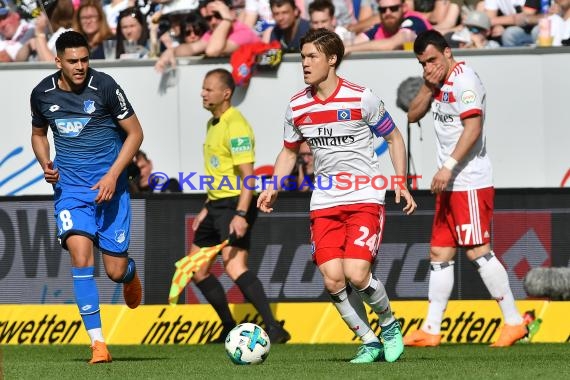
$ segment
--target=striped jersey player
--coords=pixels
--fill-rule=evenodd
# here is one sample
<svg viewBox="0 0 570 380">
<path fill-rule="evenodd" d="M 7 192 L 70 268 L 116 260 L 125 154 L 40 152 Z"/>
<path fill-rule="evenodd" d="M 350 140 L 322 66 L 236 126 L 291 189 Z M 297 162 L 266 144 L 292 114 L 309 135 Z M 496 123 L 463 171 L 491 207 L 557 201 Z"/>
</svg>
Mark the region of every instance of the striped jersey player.
<svg viewBox="0 0 570 380">
<path fill-rule="evenodd" d="M 454 259 L 458 247 L 462 247 L 467 257 L 478 271 L 491 296 L 496 299 L 502 311 L 505 322 L 498 340 L 493 343 L 493 347 L 509 347 L 528 333 L 516 306 L 506 270 L 491 249 L 491 223 L 494 206 L 494 189 L 492 183 L 492 167 L 487 151 L 484 125 L 486 93 L 481 81 L 475 71 L 464 63 L 456 61 L 445 38 L 438 31 L 429 31 L 419 35 L 414 44 L 414 52 L 423 69 L 424 84 L 410 104 L 408 120 L 415 123 L 431 110 L 436 134 L 438 169 L 431 182 L 431 191 L 437 195 L 430 245 L 430 271 L 428 295 L 430 301 L 426 318 L 421 328 L 406 335 L 404 342 L 409 346 L 438 346 L 441 342 L 441 329 L 444 313 L 453 288 L 454 280 Z"/>
<path fill-rule="evenodd" d="M 301 40 L 301 53 L 304 81 L 309 86 L 293 96 L 286 112 L 284 127 L 284 145 L 276 160 L 274 176 L 282 178 L 290 173 L 296 162 L 300 144 L 306 140 L 313 153 L 316 185 L 312 195 L 310 211 L 311 227 L 312 258 L 322 274 L 325 287 L 335 307 L 350 330 L 363 341 L 351 363 L 372 363 L 383 357 L 387 362 L 394 362 L 402 355 L 404 348 L 400 325 L 393 315 L 385 289 L 381 281 L 370 272 L 381 242 L 384 220 L 384 191 L 375 189 L 370 182 L 371 178 L 382 175 L 374 149 L 374 135 L 384 138 L 387 142 L 396 175 L 404 177 L 406 169 L 406 152 L 402 136 L 380 99 L 369 89 L 352 83 L 338 76 L 336 71 L 344 55 L 344 46 L 338 35 L 325 29 L 309 31 Z M 277 196 L 277 189 L 271 188 L 260 193 L 257 206 L 264 212 L 270 212 Z M 395 189 L 397 203 L 401 195 L 405 200 L 404 212 L 410 214 L 417 208 L 414 200 L 403 185 Z M 381 327 L 380 337 L 376 336 L 370 326 L 363 301 L 376 313 Z M 341 176 L 348 180 L 348 186 L 339 186 Z"/>
<path fill-rule="evenodd" d="M 435 91 L 431 108 L 438 143 L 436 146 L 438 167 L 442 167 L 444 163 L 450 158 L 465 128 L 463 124 L 463 120 L 477 116 L 481 117 L 481 124 L 484 125 L 486 102 L 486 92 L 480 79 L 474 70 L 463 62 L 457 62 L 453 67 L 449 77 L 443 82 L 442 86 Z M 482 128 L 480 134 L 466 156 L 453 172 L 453 180 L 447 184 L 446 190 L 468 190 L 485 188 L 493 186 L 491 161 L 487 153 L 485 128 Z"/>
<path fill-rule="evenodd" d="M 345 186 L 338 186 L 337 176 L 347 173 L 352 175 L 351 181 L 355 181 L 356 176 L 365 176 L 371 178 L 382 175 L 374 148 L 374 135 L 381 137 L 389 135 L 396 127 L 389 113 L 385 110 L 384 103 L 369 89 L 340 78 L 332 96 L 321 100 L 310 85 L 293 96 L 286 112 L 284 131 L 284 146 L 296 150 L 303 141 L 307 141 L 314 155 L 315 177 L 318 181 L 311 200 L 311 210 L 321 209 L 350 203 L 384 203 L 385 189 L 378 190 L 370 186 L 352 186 L 344 191 Z"/>
</svg>

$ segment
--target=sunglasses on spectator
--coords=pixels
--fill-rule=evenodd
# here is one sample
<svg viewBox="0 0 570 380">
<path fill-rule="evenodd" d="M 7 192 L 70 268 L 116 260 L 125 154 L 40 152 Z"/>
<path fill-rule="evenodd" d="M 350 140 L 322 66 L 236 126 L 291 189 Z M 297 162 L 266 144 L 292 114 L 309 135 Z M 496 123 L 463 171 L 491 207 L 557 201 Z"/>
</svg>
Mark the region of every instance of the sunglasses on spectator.
<svg viewBox="0 0 570 380">
<path fill-rule="evenodd" d="M 191 27 L 187 27 L 186 32 L 186 36 L 189 36 L 194 35 L 199 37 L 203 35 L 206 32 L 202 28 L 195 26 Z"/>
<path fill-rule="evenodd" d="M 467 27 L 470 32 L 474 34 L 479 34 L 485 32 L 485 30 L 478 27 L 470 26 Z"/>
<path fill-rule="evenodd" d="M 216 11 L 214 11 L 212 15 L 205 16 L 204 19 L 208 22 L 209 22 L 214 18 L 219 19 L 217 20 L 222 20 L 222 17 L 220 13 Z"/>
<path fill-rule="evenodd" d="M 0 15 L 0 21 L 2 21 L 8 17 L 9 13 L 8 11 L 6 14 L 2 15 Z"/>
<path fill-rule="evenodd" d="M 401 6 L 401 4 L 397 5 L 389 6 L 386 7 L 380 6 L 378 6 L 378 10 L 381 14 L 385 14 L 389 9 L 391 12 L 392 13 L 394 13 L 400 10 Z"/>
</svg>

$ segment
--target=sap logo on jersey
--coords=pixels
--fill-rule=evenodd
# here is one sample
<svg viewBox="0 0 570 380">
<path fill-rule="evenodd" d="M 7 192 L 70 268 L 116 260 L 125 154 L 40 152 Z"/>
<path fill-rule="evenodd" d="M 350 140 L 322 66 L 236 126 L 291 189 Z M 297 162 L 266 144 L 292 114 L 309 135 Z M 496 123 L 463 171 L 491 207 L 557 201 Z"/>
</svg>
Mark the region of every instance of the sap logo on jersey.
<svg viewBox="0 0 570 380">
<path fill-rule="evenodd" d="M 84 127 L 85 127 L 91 118 L 74 118 L 70 119 L 55 119 L 56 126 L 60 135 L 66 137 L 75 137 L 79 135 Z"/>
</svg>

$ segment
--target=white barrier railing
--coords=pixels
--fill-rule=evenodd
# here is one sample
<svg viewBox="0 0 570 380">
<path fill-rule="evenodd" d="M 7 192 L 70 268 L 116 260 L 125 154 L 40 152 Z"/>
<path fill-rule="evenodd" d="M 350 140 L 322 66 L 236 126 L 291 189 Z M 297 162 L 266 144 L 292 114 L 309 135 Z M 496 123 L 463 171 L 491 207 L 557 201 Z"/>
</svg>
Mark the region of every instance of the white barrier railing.
<svg viewBox="0 0 570 380">
<path fill-rule="evenodd" d="M 494 165 L 496 187 L 559 187 L 570 166 L 570 108 L 568 102 L 570 55 L 565 48 L 545 49 L 505 49 L 494 51 L 456 51 L 456 59 L 464 60 L 476 69 L 486 86 L 488 99 L 486 123 L 489 153 Z M 179 173 L 202 172 L 202 146 L 206 122 L 210 115 L 201 105 L 200 91 L 204 74 L 215 67 L 231 68 L 227 60 L 193 58 L 181 60 L 177 70 L 176 85 L 165 89 L 160 83 L 164 78 L 153 70 L 153 61 L 92 61 L 92 67 L 111 74 L 124 89 L 142 122 L 146 137 L 143 146 L 153 161 L 155 170 L 175 176 Z M 39 166 L 35 165 L 30 143 L 29 95 L 33 87 L 44 77 L 55 71 L 55 65 L 47 63 L 0 64 L 0 102 L 3 112 L 3 136 L 0 142 L 0 195 L 52 193 L 50 186 L 42 182 Z M 284 111 L 291 95 L 304 86 L 299 57 L 294 55 L 285 57 L 277 72 L 256 74 L 246 90 L 241 89 L 234 95 L 234 102 L 254 127 L 256 135 L 256 166 L 271 165 L 282 145 L 282 127 Z M 340 73 L 351 81 L 369 87 L 381 97 L 406 138 L 407 134 L 405 113 L 396 107 L 396 91 L 400 83 L 410 76 L 421 76 L 421 68 L 412 54 L 405 52 L 391 52 L 382 54 L 365 54 L 347 58 L 341 65 Z M 421 176 L 419 188 L 427 188 L 435 171 L 435 145 L 430 116 L 421 121 L 421 131 L 416 124 L 411 126 L 411 150 L 416 174 Z M 380 159 L 388 175 L 392 170 L 385 153 Z"/>
</svg>

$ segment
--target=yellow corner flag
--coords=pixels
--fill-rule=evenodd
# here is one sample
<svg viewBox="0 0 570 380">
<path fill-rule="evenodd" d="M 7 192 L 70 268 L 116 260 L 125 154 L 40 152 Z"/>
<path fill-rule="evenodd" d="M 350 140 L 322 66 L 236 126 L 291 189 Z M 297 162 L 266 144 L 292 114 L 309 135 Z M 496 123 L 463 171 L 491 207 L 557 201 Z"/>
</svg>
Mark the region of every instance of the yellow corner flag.
<svg viewBox="0 0 570 380">
<path fill-rule="evenodd" d="M 204 264 L 208 263 L 216 256 L 219 251 L 229 244 L 229 239 L 227 239 L 216 246 L 208 247 L 204 247 L 194 254 L 186 256 L 175 263 L 176 270 L 174 276 L 173 276 L 168 300 L 170 305 L 177 305 L 179 295 L 192 278 L 194 273 L 200 269 Z"/>
</svg>

